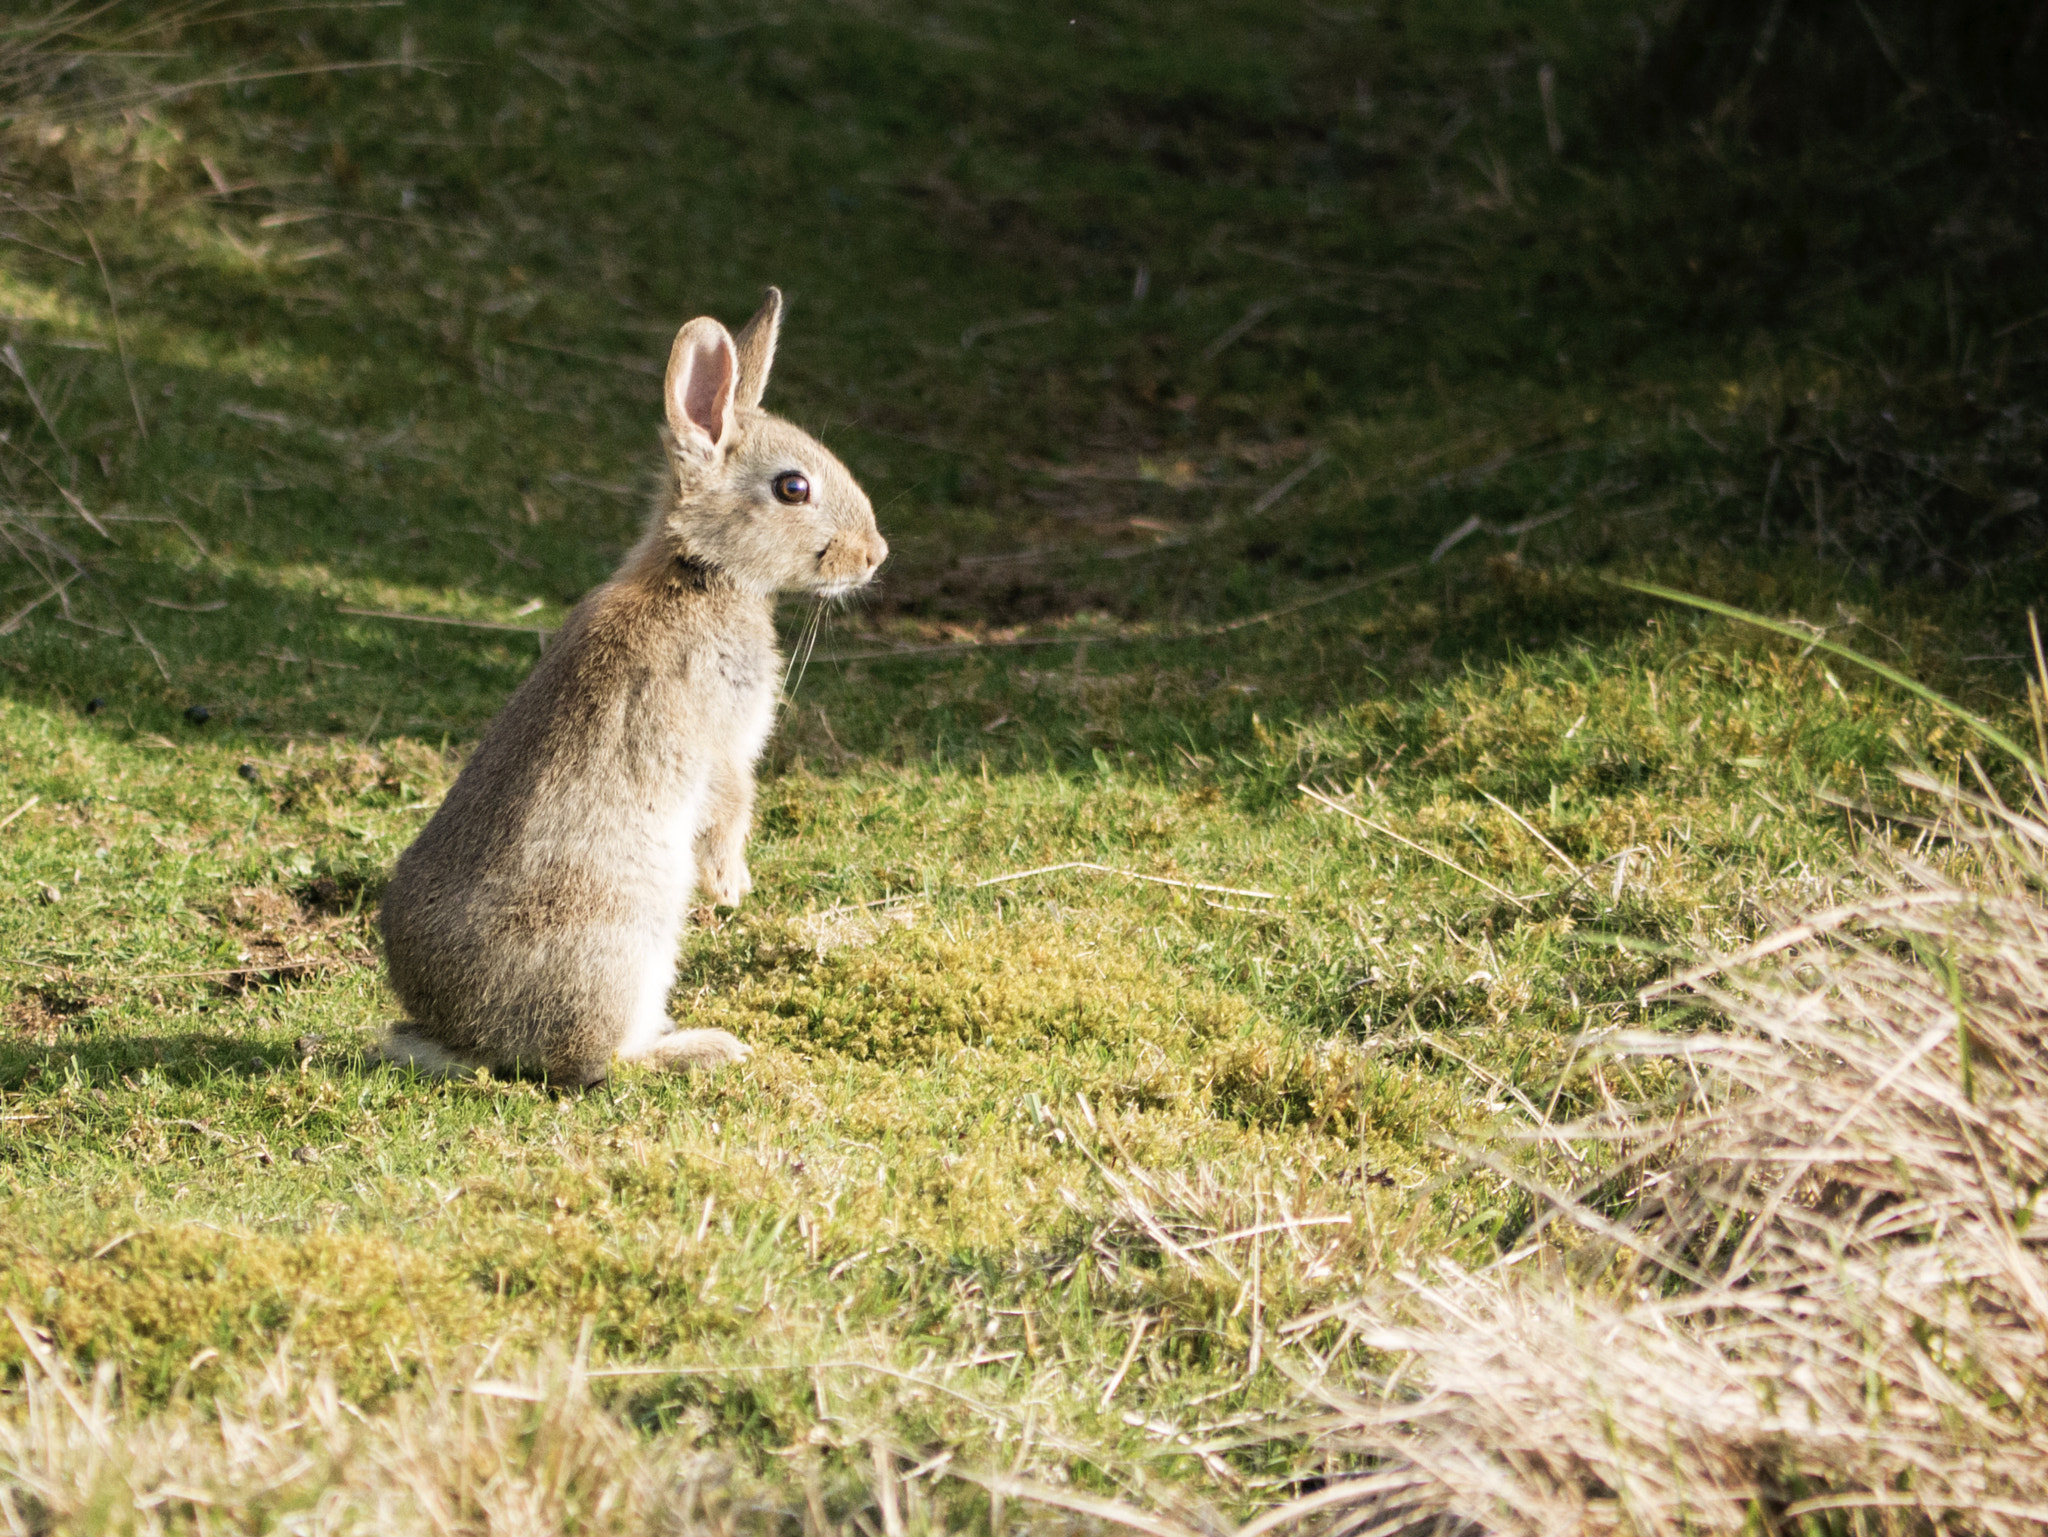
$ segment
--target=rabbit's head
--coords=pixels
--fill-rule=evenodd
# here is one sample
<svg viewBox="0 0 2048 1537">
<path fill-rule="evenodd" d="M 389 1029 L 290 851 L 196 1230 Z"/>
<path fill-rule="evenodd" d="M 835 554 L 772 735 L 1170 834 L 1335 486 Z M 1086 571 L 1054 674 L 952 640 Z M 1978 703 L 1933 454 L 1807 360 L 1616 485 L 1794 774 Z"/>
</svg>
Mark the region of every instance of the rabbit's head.
<svg viewBox="0 0 2048 1537">
<path fill-rule="evenodd" d="M 807 433 L 759 408 L 774 357 L 781 311 L 781 293 L 770 287 L 763 307 L 735 338 L 717 320 L 703 316 L 684 324 L 675 340 L 665 377 L 666 443 L 674 473 L 673 485 L 660 510 L 655 534 L 681 557 L 718 569 L 745 588 L 762 593 L 787 590 L 835 596 L 865 585 L 888 553 L 866 494 L 835 456 Z"/>
</svg>

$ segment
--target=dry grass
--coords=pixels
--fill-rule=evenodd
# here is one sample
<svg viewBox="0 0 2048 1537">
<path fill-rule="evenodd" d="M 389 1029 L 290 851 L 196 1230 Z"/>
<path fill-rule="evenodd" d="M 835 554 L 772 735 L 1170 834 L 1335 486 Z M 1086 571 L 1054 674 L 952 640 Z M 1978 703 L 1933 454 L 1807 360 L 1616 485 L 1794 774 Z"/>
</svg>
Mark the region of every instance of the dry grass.
<svg viewBox="0 0 2048 1537">
<path fill-rule="evenodd" d="M 111 1370 L 81 1389 L 56 1361 L 26 1383 L 18 1410 L 0 1419 L 0 1530 L 17 1537 L 60 1531 L 131 1532 L 205 1531 L 222 1518 L 250 1530 L 381 1534 L 484 1532 L 511 1537 L 550 1533 L 725 1532 L 760 1520 L 736 1492 L 728 1462 L 691 1449 L 688 1434 L 644 1438 L 592 1399 L 581 1350 L 516 1370 L 493 1371 L 486 1355 L 467 1376 L 401 1397 L 372 1418 L 345 1400 L 328 1377 L 308 1378 L 285 1354 L 209 1411 L 185 1402 L 144 1418 L 122 1416 Z"/>
<path fill-rule="evenodd" d="M 1342 1312 L 1362 1343 L 1395 1357 L 1392 1372 L 1342 1393 L 1322 1384 L 1317 1445 L 1370 1475 L 1333 1481 L 1269 1520 L 1336 1522 L 1348 1533 L 1431 1530 L 1440 1522 L 1502 1533 L 1753 1531 L 2021 1531 L 2048 1519 L 2048 1261 L 2035 1212 L 2048 1171 L 2048 830 L 2039 813 L 1908 774 L 1938 809 L 1909 849 L 1889 845 L 1877 868 L 1882 893 L 1814 916 L 1662 991 L 1692 994 L 1720 1017 L 1698 1034 L 1617 1034 L 1596 1054 L 1608 1075 L 1654 1058 L 1683 1067 L 1680 1104 L 1624 1105 L 1562 1130 L 1558 1190 L 1528 1182 L 1545 1215 L 1514 1254 L 1480 1274 L 1438 1267 Z"/>
</svg>

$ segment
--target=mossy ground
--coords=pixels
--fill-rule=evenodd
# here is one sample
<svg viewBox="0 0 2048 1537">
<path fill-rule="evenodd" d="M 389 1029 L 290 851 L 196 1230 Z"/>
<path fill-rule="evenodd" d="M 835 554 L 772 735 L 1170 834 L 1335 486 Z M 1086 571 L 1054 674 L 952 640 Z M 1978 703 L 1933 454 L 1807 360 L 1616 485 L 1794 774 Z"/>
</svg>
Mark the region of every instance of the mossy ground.
<svg viewBox="0 0 2048 1537">
<path fill-rule="evenodd" d="M 0 393 L 14 545 L 0 658 L 0 838 L 0 1297 L 67 1358 L 118 1364 L 134 1412 L 218 1385 L 284 1348 L 368 1407 L 423 1374 L 591 1335 L 594 1360 L 720 1369 L 618 1385 L 634 1415 L 766 1469 L 788 1448 L 955 1444 L 965 1460 L 1258 1499 L 1274 1453 L 1191 1448 L 1182 1430 L 1279 1411 L 1278 1333 L 1393 1266 L 1487 1259 L 1528 1220 L 1521 1197 L 1453 1150 L 1603 1092 L 1564 1073 L 1586 1029 L 1642 1019 L 1634 995 L 1682 950 L 1730 942 L 1856 878 L 1851 817 L 1901 760 L 1956 767 L 1967 739 L 1939 713 L 1820 657 L 1654 604 L 1604 579 L 1643 575 L 1823 626 L 2013 722 L 2035 552 L 1950 562 L 1938 587 L 1827 519 L 1826 431 L 1883 409 L 1912 452 L 2033 440 L 2040 356 L 1998 329 L 2043 307 L 2038 289 L 1855 266 L 1858 236 L 1786 172 L 1731 210 L 1653 144 L 1616 146 L 1595 105 L 1631 57 L 1625 5 L 1297 7 L 1124 0 L 1073 18 L 1027 6 L 616 6 L 596 1 L 256 14 L 169 29 L 172 73 L 250 77 L 118 112 L 57 93 L 9 127 L 0 292 L 21 370 Z M 553 624 L 617 559 L 643 515 L 667 338 L 699 311 L 742 320 L 770 280 L 792 299 L 770 405 L 823 433 L 869 487 L 895 552 L 872 599 L 828 617 L 765 763 L 751 902 L 689 935 L 675 1009 L 756 1045 L 744 1069 L 556 1098 L 529 1084 L 437 1085 L 363 1059 L 390 1012 L 369 924 L 382 881 Z M 2040 460 L 2016 451 L 1936 467 L 1985 507 L 2022 509 Z M 1556 68 L 1554 154 L 1536 81 Z"/>
</svg>

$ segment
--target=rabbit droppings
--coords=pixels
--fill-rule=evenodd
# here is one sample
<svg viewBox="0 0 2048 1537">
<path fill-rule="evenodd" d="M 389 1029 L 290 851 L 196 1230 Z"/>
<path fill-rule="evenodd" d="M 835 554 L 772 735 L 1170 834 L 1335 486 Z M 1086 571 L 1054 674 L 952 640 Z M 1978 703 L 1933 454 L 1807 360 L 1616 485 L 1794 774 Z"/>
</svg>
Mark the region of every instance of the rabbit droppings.
<svg viewBox="0 0 2048 1537">
<path fill-rule="evenodd" d="M 391 983 L 409 1016 L 381 1045 L 385 1058 L 443 1076 L 483 1068 L 583 1087 L 604 1081 L 614 1058 L 682 1071 L 742 1060 L 749 1049 L 725 1030 L 676 1030 L 666 1004 L 693 888 L 718 905 L 736 905 L 752 886 L 743 856 L 754 796 L 753 770 L 777 706 L 779 661 L 771 609 L 778 590 L 835 596 L 865 585 L 887 554 L 869 500 L 837 458 L 806 433 L 758 408 L 775 352 L 782 296 L 775 290 L 737 338 L 708 316 L 681 327 L 665 375 L 667 485 L 646 532 L 611 579 L 588 595 L 486 733 L 428 826 L 400 858 L 378 915 Z"/>
</svg>

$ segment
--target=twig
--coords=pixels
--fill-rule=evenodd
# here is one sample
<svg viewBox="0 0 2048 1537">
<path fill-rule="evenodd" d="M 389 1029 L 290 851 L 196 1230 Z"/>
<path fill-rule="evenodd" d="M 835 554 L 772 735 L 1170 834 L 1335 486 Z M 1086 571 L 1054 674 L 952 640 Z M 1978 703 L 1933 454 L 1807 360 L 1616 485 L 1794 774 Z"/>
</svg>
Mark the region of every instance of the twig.
<svg viewBox="0 0 2048 1537">
<path fill-rule="evenodd" d="M 1153 1321 L 1150 1316 L 1141 1314 L 1133 1323 L 1129 1340 L 1121 1361 L 1102 1392 L 1097 1411 L 1106 1411 L 1134 1361 L 1143 1338 Z"/>
<path fill-rule="evenodd" d="M 1575 876 L 1583 878 L 1585 872 L 1574 861 L 1509 805 L 1480 788 L 1479 793 L 1488 801 L 1506 813 L 1570 871 Z"/>
<path fill-rule="evenodd" d="M 25 802 L 4 818 L 0 818 L 0 829 L 4 829 L 15 820 L 40 802 L 40 794 L 30 796 Z"/>
<path fill-rule="evenodd" d="M 1263 1356 L 1264 1331 L 1263 1322 L 1264 1295 L 1263 1290 L 1263 1245 L 1260 1238 L 1256 1237 L 1252 1241 L 1251 1270 L 1249 1283 L 1251 1317 L 1249 1347 L 1246 1366 L 1247 1379 L 1256 1376 Z M 1262 1209 L 1263 1201 L 1255 1181 L 1255 1200 Z"/>
<path fill-rule="evenodd" d="M 942 643 L 933 645 L 824 655 L 815 659 L 820 662 L 838 663 L 964 653 L 985 650 L 1028 648 L 1066 644 L 1131 644 L 1149 642 L 1168 644 L 1219 636 L 1268 622 L 1408 576 L 1419 568 L 1413 561 L 1378 573 L 1371 577 L 1255 614 L 1219 623 L 1176 630 L 1099 633 L 1056 637 L 1022 637 Z"/>
<path fill-rule="evenodd" d="M 1504 1091 L 1520 1103 L 1544 1135 L 1555 1141 L 1559 1149 L 1575 1166 L 1583 1168 L 1586 1161 L 1560 1129 L 1551 1122 L 1518 1087 L 1484 1068 L 1469 1056 L 1413 1027 L 1412 1017 L 1410 1044 L 1433 1050 L 1450 1058 L 1500 1091 Z"/>
<path fill-rule="evenodd" d="M 2044 320 L 2048 320 L 2048 310 L 2044 310 L 2036 314 L 2011 323 L 1992 333 L 1992 340 L 1999 340 L 2019 330 Z"/>
<path fill-rule="evenodd" d="M 140 630 L 133 620 L 123 615 L 123 619 L 136 642 L 149 654 L 166 682 L 174 681 L 163 656 Z"/>
<path fill-rule="evenodd" d="M 74 510 L 93 530 L 110 543 L 114 543 L 113 537 L 94 514 L 89 510 L 78 496 L 68 488 L 58 484 L 57 489 Z"/>
<path fill-rule="evenodd" d="M 1897 76 L 1902 86 L 1912 89 L 1917 85 L 1901 64 L 1893 44 L 1863 0 L 1856 0 L 1856 8 L 1867 26 L 1884 60 Z"/>
<path fill-rule="evenodd" d="M 211 979 L 324 971 L 367 964 L 371 958 L 367 954 L 358 956 L 287 958 L 273 963 L 253 958 L 249 963 L 232 968 L 137 974 L 115 971 L 73 971 L 62 968 L 59 975 L 130 984 L 151 983 L 174 980 Z M 39 971 L 48 976 L 47 969 L 32 962 L 6 962 L 21 971 Z"/>
<path fill-rule="evenodd" d="M 20 1313 L 10 1305 L 5 1310 L 7 1317 L 23 1341 L 32 1357 L 97 1446 L 106 1447 L 109 1438 L 105 1427 L 87 1407 L 61 1373 L 49 1351 Z"/>
<path fill-rule="evenodd" d="M 509 1382 L 479 1379 L 463 1384 L 457 1384 L 454 1391 L 480 1397 L 486 1397 L 528 1403 L 544 1403 L 548 1395 L 540 1389 Z"/>
<path fill-rule="evenodd" d="M 1248 511 L 1247 517 L 1258 517 L 1285 497 L 1304 479 L 1329 459 L 1327 449 L 1318 447 L 1295 469 L 1261 496 Z"/>
<path fill-rule="evenodd" d="M 928 899 L 915 896 L 892 896 L 856 904 L 843 904 L 807 915 L 812 921 L 848 913 L 886 907 L 906 907 L 916 905 Z"/>
<path fill-rule="evenodd" d="M 1083 861 L 1074 861 L 1008 873 L 976 882 L 976 889 L 1056 872 L 1079 871 L 1121 876 L 1128 879 L 1182 889 L 1270 900 L 1285 900 L 1281 894 L 1159 877 Z"/>
<path fill-rule="evenodd" d="M 884 1537 L 906 1537 L 897 1494 L 893 1451 L 882 1438 L 878 1437 L 869 1443 L 873 1464 Z"/>
<path fill-rule="evenodd" d="M 59 583 L 52 584 L 43 594 L 24 605 L 0 624 L 0 636 L 13 634 L 36 608 L 53 598 L 61 598 L 68 586 L 78 579 L 78 573 L 74 572 Z"/>
<path fill-rule="evenodd" d="M 21 456 L 61 494 L 69 494 L 62 480 L 57 477 L 43 461 L 21 444 L 12 441 L 11 437 L 0 441 L 0 447 L 4 447 Z"/>
<path fill-rule="evenodd" d="M 1196 1529 L 1146 1511 L 1127 1502 L 1090 1495 L 1005 1474 L 953 1468 L 952 1475 L 985 1488 L 994 1494 L 1064 1509 L 1144 1533 L 1151 1537 L 1200 1537 Z M 1339 1483 L 1338 1489 L 1350 1487 Z"/>
<path fill-rule="evenodd" d="M 65 443 L 58 432 L 55 422 L 30 378 L 14 345 L 11 341 L 0 347 L 0 357 L 22 385 L 33 407 L 56 446 L 69 462 L 71 475 L 75 481 L 77 470 L 76 457 Z"/>
<path fill-rule="evenodd" d="M 182 96 L 216 86 L 248 85 L 274 79 L 284 79 L 397 67 L 414 69 L 441 76 L 445 71 L 434 69 L 428 62 L 416 59 L 409 61 L 373 59 L 362 61 L 341 61 L 308 66 L 261 71 L 229 71 L 218 75 L 177 82 L 158 88 L 164 100 L 173 101 Z M 120 104 L 120 98 L 114 98 L 104 103 L 95 103 L 104 110 Z M 131 93 L 134 100 L 145 99 L 141 92 Z M 458 61 L 441 60 L 444 64 Z"/>
<path fill-rule="evenodd" d="M 1127 635 L 1080 635 L 1082 636 L 1012 638 L 946 643 L 932 645 L 827 655 L 815 658 L 818 662 L 835 664 L 868 660 L 886 660 L 921 656 L 962 653 L 981 650 L 1010 649 L 1081 643 L 1088 641 L 1109 644 L 1147 638 Z"/>
<path fill-rule="evenodd" d="M 1466 869 L 1442 853 L 1414 841 L 1350 809 L 1302 782 L 1297 787 L 1301 793 L 1329 808 L 1442 864 L 1520 907 L 1527 909 L 1529 900 Z"/>
<path fill-rule="evenodd" d="M 1218 1235 L 1185 1245 L 1188 1252 L 1193 1253 L 1209 1247 L 1274 1232 L 1291 1232 L 1311 1226 L 1338 1225 L 1349 1226 L 1353 1220 L 1348 1214 L 1306 1217 L 1259 1224 L 1252 1227 Z"/>
<path fill-rule="evenodd" d="M 194 547 L 204 559 L 211 561 L 215 559 L 206 545 L 183 519 L 174 514 L 137 514 L 109 513 L 103 516 L 105 522 L 134 523 L 160 523 L 175 526 Z"/>
<path fill-rule="evenodd" d="M 963 351 L 970 349 L 975 342 L 982 337 L 1004 331 L 1035 326 L 1052 322 L 1056 317 L 1050 312 L 1030 312 L 1025 314 L 1002 320 L 980 322 L 965 329 L 960 337 L 960 344 Z"/>
<path fill-rule="evenodd" d="M 1828 909 L 1738 951 L 1639 989 L 1637 1002 L 1645 1004 L 1687 988 L 1716 974 L 1736 970 L 1831 932 L 1851 922 L 1926 907 L 1938 908 L 1953 901 L 1953 894 L 1940 890 L 1903 893 Z"/>
<path fill-rule="evenodd" d="M 1201 354 L 1203 361 L 1211 361 L 1244 335 L 1268 315 L 1283 305 L 1287 301 L 1283 298 L 1256 301 L 1242 317 L 1211 341 Z"/>
<path fill-rule="evenodd" d="M 1553 158 L 1561 158 L 1564 150 L 1564 139 L 1556 108 L 1555 93 L 1556 70 L 1551 63 L 1545 62 L 1538 68 L 1538 89 L 1544 118 L 1547 144 Z"/>
<path fill-rule="evenodd" d="M 1411 574 L 1419 568 L 1411 562 L 1377 574 L 1369 578 L 1280 607 L 1210 627 L 1205 634 L 1220 635 L 1285 617 L 1325 602 L 1332 601 Z"/>
<path fill-rule="evenodd" d="M 226 600 L 215 600 L 203 603 L 186 603 L 153 596 L 145 596 L 144 601 L 154 606 L 168 610 L 189 613 L 209 613 L 224 610 L 228 605 Z"/>
<path fill-rule="evenodd" d="M 0 231 L 0 240 L 5 240 L 27 246 L 43 254 L 75 266 L 85 266 L 83 260 L 55 248 L 37 243 L 11 231 Z"/>
<path fill-rule="evenodd" d="M 1484 519 L 1476 514 L 1469 516 L 1441 539 L 1431 552 L 1430 564 L 1436 564 L 1457 545 L 1470 535 L 1484 530 L 1487 526 Z"/>
<path fill-rule="evenodd" d="M 805 1372 L 823 1370 L 846 1370 L 872 1372 L 947 1395 L 998 1421 L 1012 1417 L 1010 1409 L 981 1400 L 932 1378 L 879 1363 L 844 1359 L 830 1359 L 816 1362 L 757 1363 L 724 1365 L 631 1366 L 589 1369 L 585 1375 L 590 1379 L 676 1376 L 681 1377 L 726 1375 L 753 1372 Z"/>
<path fill-rule="evenodd" d="M 87 239 L 98 267 L 108 299 L 117 352 L 138 429 L 143 440 L 147 443 L 149 435 L 130 368 L 117 302 L 106 265 L 91 230 L 81 222 L 80 227 Z"/>
<path fill-rule="evenodd" d="M 1597 861 L 1594 865 L 1583 870 L 1581 874 L 1561 888 L 1533 894 L 1531 899 L 1544 898 L 1554 898 L 1561 900 L 1568 897 L 1581 886 L 1587 883 L 1595 872 L 1608 865 L 1619 861 L 1624 862 L 1635 854 L 1649 852 L 1649 845 L 1632 845 Z M 1618 895 L 1611 900 L 1618 901 Z"/>
<path fill-rule="evenodd" d="M 433 624 L 473 629 L 540 635 L 552 635 L 553 631 L 544 627 L 528 626 L 500 622 L 469 620 L 447 616 L 438 616 L 396 611 L 363 608 L 347 605 L 337 605 L 337 612 L 348 615 Z"/>
<path fill-rule="evenodd" d="M 1404 1468 L 1393 1472 L 1369 1474 L 1355 1479 L 1340 1479 L 1302 1497 L 1270 1510 L 1237 1530 L 1233 1537 L 1260 1537 L 1276 1528 L 1303 1523 L 1303 1518 L 1328 1507 L 1349 1504 L 1369 1505 L 1375 1496 L 1386 1496 L 1432 1485 L 1432 1479 L 1425 1473 Z"/>
</svg>

